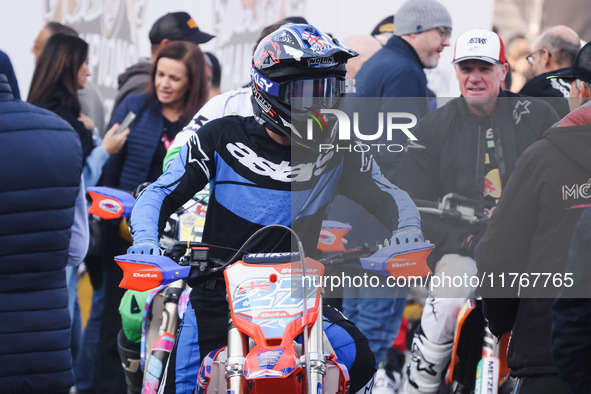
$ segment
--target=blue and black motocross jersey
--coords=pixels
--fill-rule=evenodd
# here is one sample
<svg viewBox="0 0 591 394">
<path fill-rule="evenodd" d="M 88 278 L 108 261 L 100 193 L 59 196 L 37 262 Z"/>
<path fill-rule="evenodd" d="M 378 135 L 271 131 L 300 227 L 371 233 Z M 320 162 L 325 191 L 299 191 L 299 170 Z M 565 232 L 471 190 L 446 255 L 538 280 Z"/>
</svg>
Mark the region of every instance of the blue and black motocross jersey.
<svg viewBox="0 0 591 394">
<path fill-rule="evenodd" d="M 337 193 L 341 193 L 364 207 L 390 229 L 407 226 L 420 227 L 420 218 L 415 206 L 406 193 L 388 182 L 373 165 L 371 160 L 359 153 L 327 151 L 319 154 L 301 147 L 281 145 L 272 140 L 263 126 L 253 117 L 230 116 L 212 121 L 203 126 L 182 149 L 168 170 L 139 196 L 131 216 L 131 225 L 134 242 L 157 241 L 168 217 L 210 181 L 210 196 L 203 236 L 203 242 L 224 248 L 211 249 L 216 258 L 229 258 L 257 229 L 270 224 L 280 224 L 292 227 L 300 236 L 308 253 L 315 250 L 326 208 Z M 258 237 L 247 249 L 251 252 L 291 251 L 291 236 L 284 230 L 274 229 Z"/>
</svg>

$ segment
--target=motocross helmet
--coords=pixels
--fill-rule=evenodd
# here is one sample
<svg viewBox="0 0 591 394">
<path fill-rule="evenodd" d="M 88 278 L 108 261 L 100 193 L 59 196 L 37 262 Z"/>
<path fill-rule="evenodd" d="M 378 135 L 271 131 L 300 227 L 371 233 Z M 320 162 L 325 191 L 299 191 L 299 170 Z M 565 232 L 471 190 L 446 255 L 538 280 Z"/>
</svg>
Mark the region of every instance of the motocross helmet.
<svg viewBox="0 0 591 394">
<path fill-rule="evenodd" d="M 333 108 L 344 94 L 346 89 L 345 78 L 346 70 L 345 65 L 348 59 L 358 54 L 343 46 L 336 40 L 308 24 L 296 24 L 290 23 L 282 26 L 261 40 L 254 53 L 251 70 L 254 113 L 265 122 L 265 126 L 275 133 L 289 137 L 292 142 L 311 149 L 318 143 L 331 143 L 336 133 L 336 116 L 321 115 L 319 110 Z M 310 136 L 307 132 L 307 124 L 317 123 L 321 128 Z"/>
</svg>

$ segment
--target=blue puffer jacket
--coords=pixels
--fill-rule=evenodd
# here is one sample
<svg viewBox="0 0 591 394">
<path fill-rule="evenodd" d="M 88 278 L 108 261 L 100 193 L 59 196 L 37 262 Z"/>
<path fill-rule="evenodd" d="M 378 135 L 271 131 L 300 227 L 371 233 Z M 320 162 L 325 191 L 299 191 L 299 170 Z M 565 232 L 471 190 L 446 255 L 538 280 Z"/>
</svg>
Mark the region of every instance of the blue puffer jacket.
<svg viewBox="0 0 591 394">
<path fill-rule="evenodd" d="M 132 191 L 141 184 L 147 181 L 150 166 L 158 145 L 161 140 L 164 121 L 160 107 L 157 102 L 148 107 L 146 106 L 147 94 L 131 95 L 124 99 L 116 110 L 111 121 L 110 127 L 115 123 L 121 123 L 129 111 L 133 111 L 137 116 L 130 126 L 130 133 L 124 146 L 119 153 L 111 156 L 103 168 L 103 185 L 120 188 L 125 190 Z"/>
<path fill-rule="evenodd" d="M 67 392 L 75 382 L 70 351 L 70 320 L 68 309 L 65 268 L 68 258 L 70 231 L 74 218 L 74 207 L 81 176 L 82 156 L 80 140 L 70 125 L 51 112 L 14 99 L 5 76 L 0 73 L 0 207 L 0 391 L 4 393 L 42 393 Z"/>
</svg>

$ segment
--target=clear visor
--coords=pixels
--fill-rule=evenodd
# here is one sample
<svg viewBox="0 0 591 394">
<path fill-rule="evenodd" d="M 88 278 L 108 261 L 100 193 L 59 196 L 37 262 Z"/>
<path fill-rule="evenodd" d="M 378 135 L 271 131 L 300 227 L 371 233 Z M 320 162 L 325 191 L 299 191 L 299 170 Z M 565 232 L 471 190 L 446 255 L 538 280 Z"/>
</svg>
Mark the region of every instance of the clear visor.
<svg viewBox="0 0 591 394">
<path fill-rule="evenodd" d="M 335 106 L 338 101 L 347 91 L 346 82 L 343 77 L 329 76 L 330 77 L 311 79 L 303 79 L 282 83 L 279 89 L 278 98 L 284 103 L 289 105 L 294 108 L 305 109 L 318 107 L 331 108 Z"/>
</svg>

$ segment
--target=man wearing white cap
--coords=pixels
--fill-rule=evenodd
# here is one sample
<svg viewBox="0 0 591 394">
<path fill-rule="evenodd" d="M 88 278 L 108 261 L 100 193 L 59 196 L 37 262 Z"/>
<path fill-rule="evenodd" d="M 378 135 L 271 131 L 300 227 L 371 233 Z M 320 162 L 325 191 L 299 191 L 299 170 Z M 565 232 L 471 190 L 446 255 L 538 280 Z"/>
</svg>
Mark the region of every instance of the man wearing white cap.
<svg viewBox="0 0 591 394">
<path fill-rule="evenodd" d="M 518 156 L 530 145 L 541 138 L 543 132 L 559 118 L 549 105 L 539 100 L 501 90 L 500 86 L 508 70 L 502 41 L 497 34 L 486 30 L 471 30 L 457 38 L 453 61 L 462 97 L 453 100 L 425 117 L 412 131 L 418 140 L 409 146 L 403 158 L 396 183 L 416 199 L 436 201 L 449 193 L 457 193 L 468 199 L 479 216 L 486 217 L 492 214 Z M 407 369 L 409 377 L 407 391 L 425 393 L 437 392 L 452 351 L 454 331 L 457 315 L 466 298 L 471 296 L 473 288 L 440 288 L 429 297 L 425 306 L 421 322 L 413 341 L 411 362 Z M 435 276 L 459 276 L 475 274 L 474 247 L 486 229 L 486 225 L 452 222 L 434 215 L 422 215 L 422 226 L 425 237 L 436 245 L 429 264 L 435 267 Z M 459 383 L 473 388 L 474 375 Z"/>
</svg>

